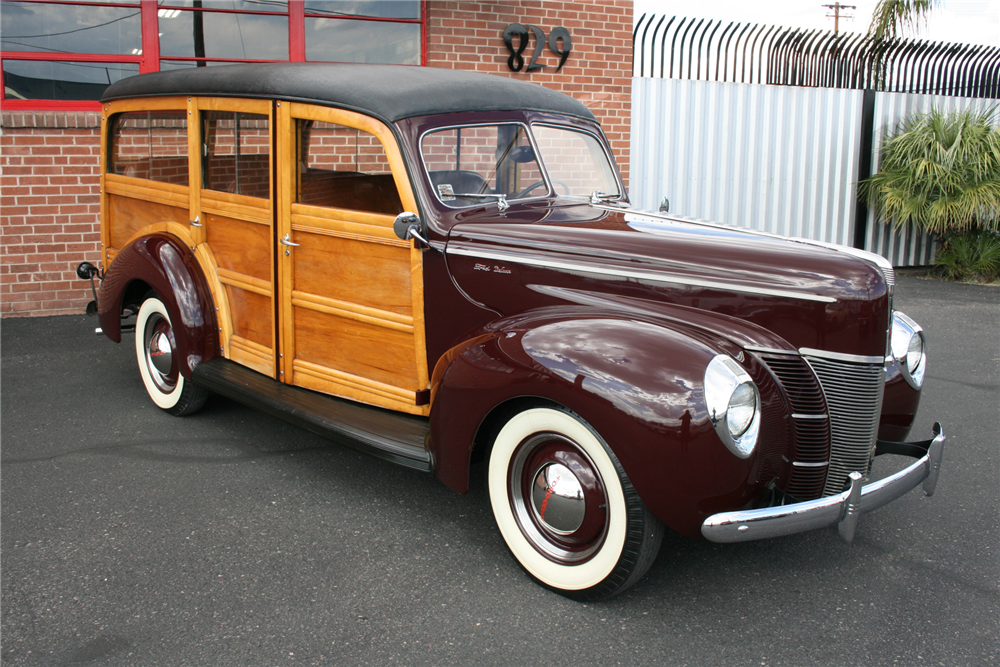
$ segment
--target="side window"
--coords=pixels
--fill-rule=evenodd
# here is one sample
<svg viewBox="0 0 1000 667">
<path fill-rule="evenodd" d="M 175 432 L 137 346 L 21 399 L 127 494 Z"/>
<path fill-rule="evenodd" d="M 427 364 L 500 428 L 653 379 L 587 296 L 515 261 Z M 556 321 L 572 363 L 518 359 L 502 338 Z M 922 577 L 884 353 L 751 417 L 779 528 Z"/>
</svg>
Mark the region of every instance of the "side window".
<svg viewBox="0 0 1000 667">
<path fill-rule="evenodd" d="M 188 167 L 187 115 L 185 111 L 148 111 L 119 113 L 114 117 L 112 128 L 109 173 L 186 186 L 189 184 Z"/>
<path fill-rule="evenodd" d="M 219 111 L 209 111 L 202 114 L 202 134 L 204 146 L 203 171 L 203 185 L 205 189 L 261 198 L 270 198 L 270 140 L 268 116 L 259 114 Z"/>
<path fill-rule="evenodd" d="M 296 191 L 296 201 L 303 204 L 346 209 L 397 216 L 403 210 L 385 151 L 377 137 L 364 131 L 324 122 L 299 119 L 297 123 L 297 139 L 298 181 Z"/>
</svg>

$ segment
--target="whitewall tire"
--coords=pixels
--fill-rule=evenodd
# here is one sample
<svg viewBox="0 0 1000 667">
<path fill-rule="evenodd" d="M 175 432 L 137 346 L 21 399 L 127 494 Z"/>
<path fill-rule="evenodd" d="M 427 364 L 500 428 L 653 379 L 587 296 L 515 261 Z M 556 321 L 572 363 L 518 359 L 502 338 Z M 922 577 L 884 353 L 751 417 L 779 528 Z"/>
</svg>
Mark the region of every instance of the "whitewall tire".
<svg viewBox="0 0 1000 667">
<path fill-rule="evenodd" d="M 179 371 L 176 340 L 169 315 L 163 303 L 155 296 L 146 299 L 140 308 L 137 318 L 135 330 L 136 355 L 140 373 L 148 394 L 157 406 L 177 416 L 181 416 L 195 412 L 203 406 L 207 397 L 207 390 L 186 380 Z"/>
<path fill-rule="evenodd" d="M 500 531 L 515 558 L 530 575 L 544 585 L 574 599 L 589 600 L 605 598 L 623 591 L 641 578 L 654 560 L 662 538 L 662 526 L 642 503 L 613 452 L 593 429 L 572 412 L 560 408 L 538 407 L 514 414 L 498 431 L 490 456 L 488 480 L 491 505 Z"/>
</svg>

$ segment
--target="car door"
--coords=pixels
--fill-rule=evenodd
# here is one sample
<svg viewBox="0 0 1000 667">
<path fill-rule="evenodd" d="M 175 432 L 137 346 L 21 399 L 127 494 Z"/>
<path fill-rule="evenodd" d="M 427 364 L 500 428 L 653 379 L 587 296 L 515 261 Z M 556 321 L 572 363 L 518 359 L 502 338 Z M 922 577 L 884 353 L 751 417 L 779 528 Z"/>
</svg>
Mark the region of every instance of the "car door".
<svg viewBox="0 0 1000 667">
<path fill-rule="evenodd" d="M 275 303 L 273 162 L 271 152 L 272 102 L 265 100 L 246 100 L 222 98 L 193 98 L 190 104 L 198 119 L 197 131 L 192 133 L 192 158 L 200 178 L 200 188 L 193 188 L 191 209 L 196 241 L 206 243 L 217 281 L 215 292 L 221 341 L 224 357 L 275 378 L 277 366 Z"/>
<path fill-rule="evenodd" d="M 280 290 L 280 377 L 286 383 L 414 414 L 428 414 L 429 386 L 424 338 L 421 252 L 410 242 L 402 241 L 393 234 L 392 223 L 398 213 L 417 209 L 401 155 L 391 130 L 377 120 L 353 112 L 285 102 L 278 105 L 280 169 L 279 222 L 277 246 Z"/>
</svg>

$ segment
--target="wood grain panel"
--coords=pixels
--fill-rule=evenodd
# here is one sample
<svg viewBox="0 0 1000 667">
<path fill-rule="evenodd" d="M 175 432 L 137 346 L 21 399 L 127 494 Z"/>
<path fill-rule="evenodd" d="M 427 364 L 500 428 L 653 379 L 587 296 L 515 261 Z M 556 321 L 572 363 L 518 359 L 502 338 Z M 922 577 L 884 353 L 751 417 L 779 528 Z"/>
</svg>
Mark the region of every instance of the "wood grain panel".
<svg viewBox="0 0 1000 667">
<path fill-rule="evenodd" d="M 207 213 L 204 217 L 207 233 L 207 240 L 214 253 L 219 268 L 250 276 L 270 283 L 272 274 L 271 263 L 271 249 L 272 239 L 270 227 L 246 221 Z"/>
<path fill-rule="evenodd" d="M 189 202 L 189 187 L 181 185 L 164 183 L 108 173 L 104 177 L 106 191 L 111 194 L 123 195 L 169 205 L 188 206 Z"/>
<path fill-rule="evenodd" d="M 272 337 L 273 331 L 273 317 L 270 298 L 236 287 L 226 285 L 226 290 L 232 317 L 232 338 L 240 337 L 269 349 L 273 349 Z"/>
<path fill-rule="evenodd" d="M 295 289 L 302 292 L 320 295 L 337 300 L 410 316 L 412 312 L 410 257 L 408 250 L 389 246 L 296 231 L 294 238 L 302 246 L 295 249 Z"/>
<path fill-rule="evenodd" d="M 129 99 L 116 100 L 104 103 L 103 107 L 106 117 L 110 117 L 112 114 L 129 111 L 183 110 L 187 108 L 187 98 L 179 96 L 171 97 L 152 97 Z"/>
<path fill-rule="evenodd" d="M 363 322 L 408 333 L 413 333 L 413 318 L 407 315 L 402 315 L 374 308 L 362 306 L 349 302 L 339 301 L 326 297 L 292 290 L 292 306 L 303 307 L 336 316 Z"/>
<path fill-rule="evenodd" d="M 108 199 L 109 211 L 110 241 L 109 245 L 116 248 L 123 248 L 126 242 L 142 229 L 152 224 L 162 222 L 171 222 L 188 227 L 188 213 L 186 201 L 180 206 L 172 206 L 119 195 L 110 195 Z"/>
<path fill-rule="evenodd" d="M 205 190 L 201 191 L 201 210 L 207 213 L 214 213 L 221 216 L 236 217 L 261 224 L 270 225 L 272 214 L 270 200 L 234 194 Z"/>
<path fill-rule="evenodd" d="M 230 340 L 230 360 L 242 364 L 268 376 L 274 376 L 274 357 L 272 349 L 257 344 L 252 341 L 233 335 Z"/>
<path fill-rule="evenodd" d="M 293 308 L 296 331 L 296 361 L 306 362 L 414 392 L 422 388 L 417 386 L 417 375 L 413 364 L 414 352 L 412 335 L 363 322 L 342 318 L 305 308 Z"/>
</svg>

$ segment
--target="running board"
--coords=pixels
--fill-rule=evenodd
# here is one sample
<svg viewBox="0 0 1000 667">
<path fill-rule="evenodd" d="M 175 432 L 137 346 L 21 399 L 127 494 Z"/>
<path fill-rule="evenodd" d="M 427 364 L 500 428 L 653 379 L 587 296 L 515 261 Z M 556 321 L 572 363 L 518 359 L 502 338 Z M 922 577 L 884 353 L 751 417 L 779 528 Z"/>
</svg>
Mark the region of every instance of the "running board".
<svg viewBox="0 0 1000 667">
<path fill-rule="evenodd" d="M 430 420 L 328 396 L 285 384 L 225 359 L 215 359 L 197 365 L 192 373 L 192 381 L 205 388 L 300 427 L 315 434 L 402 466 L 428 472 L 434 468 L 426 443 Z"/>
</svg>

